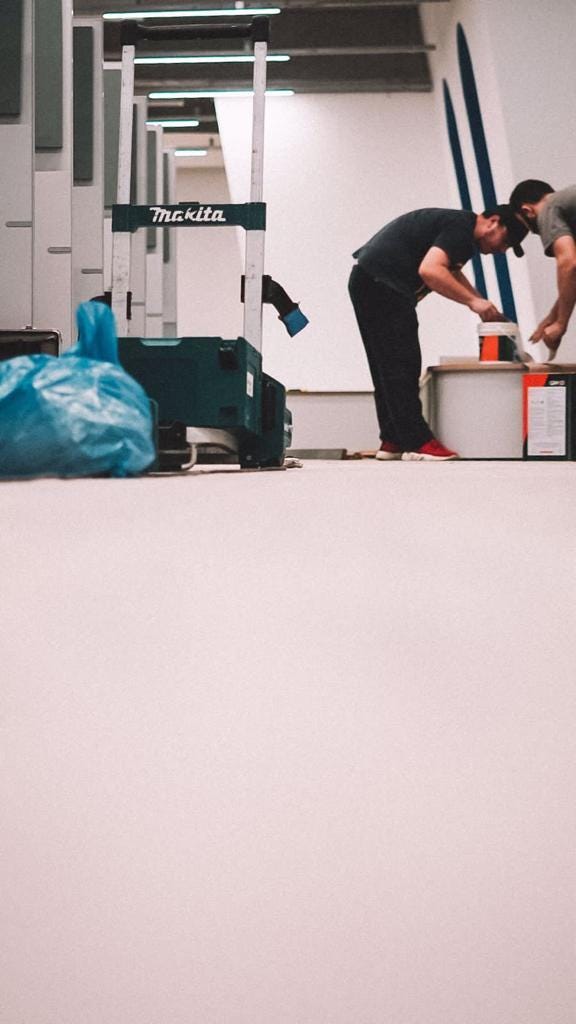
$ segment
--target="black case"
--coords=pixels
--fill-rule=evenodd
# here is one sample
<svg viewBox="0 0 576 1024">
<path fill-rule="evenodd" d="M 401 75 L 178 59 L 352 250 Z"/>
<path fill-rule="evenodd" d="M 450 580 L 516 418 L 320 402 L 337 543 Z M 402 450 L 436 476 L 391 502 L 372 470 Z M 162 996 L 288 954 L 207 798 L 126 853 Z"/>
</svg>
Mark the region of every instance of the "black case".
<svg viewBox="0 0 576 1024">
<path fill-rule="evenodd" d="M 58 357 L 60 351 L 61 337 L 58 331 L 50 330 L 41 330 L 29 328 L 18 330 L 0 330 L 0 360 L 6 360 L 19 356 L 37 354 L 46 354 Z"/>
</svg>

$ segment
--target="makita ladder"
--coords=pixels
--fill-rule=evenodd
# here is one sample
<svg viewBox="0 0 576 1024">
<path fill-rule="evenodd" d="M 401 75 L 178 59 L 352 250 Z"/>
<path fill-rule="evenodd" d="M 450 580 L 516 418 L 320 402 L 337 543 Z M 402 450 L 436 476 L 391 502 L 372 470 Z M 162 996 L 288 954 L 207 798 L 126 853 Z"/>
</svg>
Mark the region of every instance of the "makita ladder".
<svg viewBox="0 0 576 1024">
<path fill-rule="evenodd" d="M 113 213 L 112 305 L 119 335 L 129 335 L 130 323 L 127 317 L 127 302 L 129 289 L 131 231 L 144 226 L 215 226 L 223 224 L 241 226 L 246 229 L 245 270 L 244 337 L 260 352 L 262 347 L 262 283 L 264 263 L 265 211 L 263 204 L 263 161 L 267 47 L 269 36 L 269 22 L 267 18 L 254 18 L 250 23 L 238 25 L 189 25 L 174 27 L 153 27 L 134 21 L 123 21 L 121 27 L 122 71 L 117 200 Z M 188 204 L 188 218 L 182 214 L 182 206 L 162 208 L 172 219 L 162 219 L 154 207 L 130 206 L 130 191 L 135 50 L 139 40 L 170 41 L 187 41 L 224 38 L 252 39 L 254 51 L 251 180 L 249 203 L 211 207 L 218 214 L 210 220 L 191 219 L 195 204 Z M 173 219 L 181 214 L 183 219 Z"/>
<path fill-rule="evenodd" d="M 262 302 L 272 302 L 290 335 L 294 335 L 309 322 L 279 284 L 263 274 L 266 210 L 263 198 L 264 120 L 269 19 L 257 16 L 250 23 L 207 26 L 150 27 L 136 21 L 124 21 L 121 26 L 122 70 L 117 203 L 112 212 L 113 249 L 112 270 L 112 308 L 115 315 L 122 362 L 157 403 L 169 450 L 165 463 L 176 466 L 186 461 L 184 453 L 186 427 L 221 429 L 235 435 L 240 465 L 281 465 L 290 435 L 290 416 L 285 407 L 284 387 L 261 372 Z M 250 202 L 243 204 L 182 203 L 171 206 L 130 206 L 130 189 L 135 48 L 139 40 L 180 41 L 184 40 L 244 38 L 253 42 L 254 56 Z M 217 338 L 191 339 L 130 339 L 130 256 L 132 232 L 147 225 L 161 228 L 239 226 L 246 230 L 245 271 L 242 281 L 242 299 L 244 303 L 243 337 L 227 341 Z"/>
</svg>

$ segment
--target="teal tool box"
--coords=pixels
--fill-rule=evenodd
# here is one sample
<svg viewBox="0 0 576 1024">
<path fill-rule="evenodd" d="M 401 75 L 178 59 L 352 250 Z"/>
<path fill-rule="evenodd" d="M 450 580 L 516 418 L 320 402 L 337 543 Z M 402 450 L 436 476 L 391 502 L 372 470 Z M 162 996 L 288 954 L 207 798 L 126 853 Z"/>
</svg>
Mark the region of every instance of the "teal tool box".
<svg viewBox="0 0 576 1024">
<path fill-rule="evenodd" d="M 176 468 L 189 457 L 185 427 L 209 428 L 232 433 L 236 443 L 238 461 L 243 468 L 281 466 L 291 439 L 291 414 L 286 408 L 286 394 L 283 386 L 262 371 L 260 354 L 242 338 L 227 340 L 216 338 L 150 339 L 149 338 L 119 338 L 119 357 L 124 368 L 139 381 L 151 398 L 157 403 L 160 428 L 160 458 L 164 469 Z"/>
</svg>

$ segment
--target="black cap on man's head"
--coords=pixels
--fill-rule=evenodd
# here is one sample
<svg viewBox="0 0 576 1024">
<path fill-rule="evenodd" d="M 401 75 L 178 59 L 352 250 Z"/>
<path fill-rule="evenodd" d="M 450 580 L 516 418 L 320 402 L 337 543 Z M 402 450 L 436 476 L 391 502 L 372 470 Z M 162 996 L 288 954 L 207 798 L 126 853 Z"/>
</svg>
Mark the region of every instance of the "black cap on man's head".
<svg viewBox="0 0 576 1024">
<path fill-rule="evenodd" d="M 501 223 L 506 227 L 507 231 L 508 240 L 514 252 L 517 257 L 522 257 L 524 253 L 521 243 L 528 233 L 528 229 L 520 219 L 516 216 L 512 207 L 507 204 L 501 204 L 484 211 L 484 216 L 488 217 L 496 215 L 500 218 Z"/>
<path fill-rule="evenodd" d="M 549 183 L 536 179 L 527 179 L 517 184 L 510 195 L 509 202 L 515 211 L 519 211 L 522 205 L 526 203 L 537 203 L 546 195 L 554 192 L 555 190 Z"/>
</svg>

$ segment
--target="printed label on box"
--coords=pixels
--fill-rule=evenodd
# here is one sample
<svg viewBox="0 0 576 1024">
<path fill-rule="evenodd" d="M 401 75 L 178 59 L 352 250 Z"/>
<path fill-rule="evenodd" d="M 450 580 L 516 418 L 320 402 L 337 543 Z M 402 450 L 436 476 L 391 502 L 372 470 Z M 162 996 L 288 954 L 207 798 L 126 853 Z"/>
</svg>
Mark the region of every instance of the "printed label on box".
<svg viewBox="0 0 576 1024">
<path fill-rule="evenodd" d="M 528 391 L 528 445 L 527 450 L 528 456 L 566 456 L 566 387 L 555 388 L 549 387 L 530 387 Z"/>
<path fill-rule="evenodd" d="M 251 399 L 254 395 L 254 375 L 249 371 L 247 371 L 246 388 L 247 394 Z"/>
</svg>

